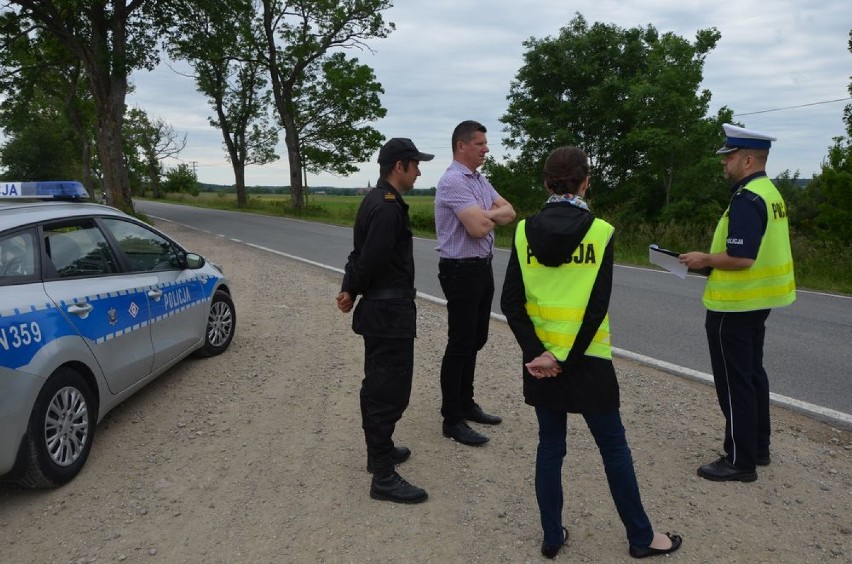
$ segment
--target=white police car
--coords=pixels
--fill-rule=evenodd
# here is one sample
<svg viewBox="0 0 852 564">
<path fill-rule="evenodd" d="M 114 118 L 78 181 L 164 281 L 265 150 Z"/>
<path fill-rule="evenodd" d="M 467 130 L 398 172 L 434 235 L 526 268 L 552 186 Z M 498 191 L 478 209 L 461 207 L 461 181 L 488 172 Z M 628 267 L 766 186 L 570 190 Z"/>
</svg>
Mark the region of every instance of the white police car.
<svg viewBox="0 0 852 564">
<path fill-rule="evenodd" d="M 236 319 L 228 282 L 220 268 L 189 252 L 158 231 L 113 208 L 97 204 L 68 201 L 40 202 L 31 199 L 75 200 L 89 197 L 78 182 L 0 182 L 0 478 L 31 487 L 54 487 L 73 479 L 87 461 L 97 424 L 107 412 L 193 351 L 207 357 L 227 350 L 234 334 Z"/>
</svg>

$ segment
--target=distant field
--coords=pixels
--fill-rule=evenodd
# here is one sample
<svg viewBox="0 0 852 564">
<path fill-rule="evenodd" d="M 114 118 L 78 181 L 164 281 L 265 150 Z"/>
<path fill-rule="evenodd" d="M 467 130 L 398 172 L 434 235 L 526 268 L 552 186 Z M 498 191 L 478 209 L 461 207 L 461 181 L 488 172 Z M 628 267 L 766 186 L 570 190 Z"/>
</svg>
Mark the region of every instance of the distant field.
<svg viewBox="0 0 852 564">
<path fill-rule="evenodd" d="M 852 247 L 838 247 L 794 236 L 791 239 L 798 287 L 852 294 Z M 681 250 L 706 250 L 712 237 L 712 228 L 704 231 L 674 225 L 616 224 L 615 254 L 617 263 L 648 266 L 648 243 L 655 242 L 664 247 Z M 290 195 L 265 194 L 261 195 L 249 195 L 248 206 L 239 211 L 294 217 L 345 226 L 352 225 L 363 196 L 352 196 L 321 194 L 309 195 L 305 209 L 297 214 L 292 208 Z M 434 196 L 409 195 L 404 198 L 409 207 L 412 229 L 416 236 L 434 237 Z M 167 194 L 166 201 L 211 208 L 236 210 L 236 194 L 204 192 L 196 196 L 184 194 Z M 495 244 L 502 248 L 510 248 L 515 224 L 497 227 Z"/>
</svg>

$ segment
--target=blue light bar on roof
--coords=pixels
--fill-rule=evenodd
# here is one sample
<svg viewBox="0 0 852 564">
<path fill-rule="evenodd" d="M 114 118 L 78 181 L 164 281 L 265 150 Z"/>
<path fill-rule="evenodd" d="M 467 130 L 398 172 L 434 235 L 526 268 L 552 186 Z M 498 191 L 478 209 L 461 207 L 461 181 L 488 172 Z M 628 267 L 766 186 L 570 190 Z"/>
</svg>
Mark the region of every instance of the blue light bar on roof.
<svg viewBox="0 0 852 564">
<path fill-rule="evenodd" d="M 0 198 L 28 198 L 51 199 L 87 199 L 89 194 L 80 182 L 74 181 L 47 181 L 25 182 L 10 182 L 0 181 Z"/>
</svg>

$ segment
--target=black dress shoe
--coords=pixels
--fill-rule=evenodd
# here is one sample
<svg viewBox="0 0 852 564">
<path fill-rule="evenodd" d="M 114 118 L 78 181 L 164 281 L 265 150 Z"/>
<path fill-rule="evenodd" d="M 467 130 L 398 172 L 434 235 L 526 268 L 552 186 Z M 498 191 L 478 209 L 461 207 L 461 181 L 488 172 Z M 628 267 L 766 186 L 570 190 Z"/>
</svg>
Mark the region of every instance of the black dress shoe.
<svg viewBox="0 0 852 564">
<path fill-rule="evenodd" d="M 547 558 L 552 560 L 556 556 L 563 546 L 567 545 L 568 539 L 568 533 L 567 529 L 563 525 L 562 529 L 563 533 L 563 540 L 562 544 L 550 545 L 542 543 L 541 548 L 541 554 Z"/>
<path fill-rule="evenodd" d="M 651 556 L 662 555 L 672 553 L 679 549 L 682 543 L 682 539 L 679 535 L 675 535 L 668 533 L 664 534 L 669 537 L 672 543 L 671 547 L 667 549 L 658 549 L 650 547 L 640 547 L 630 546 L 629 551 L 630 556 L 637 558 L 643 558 Z"/>
<path fill-rule="evenodd" d="M 411 456 L 411 450 L 403 446 L 401 447 L 394 447 L 391 453 L 391 459 L 394 465 L 400 464 L 406 461 Z M 372 457 L 368 455 L 367 464 L 366 468 L 368 472 L 374 472 L 374 466 Z"/>
<path fill-rule="evenodd" d="M 409 483 L 394 471 L 383 476 L 374 475 L 371 485 L 370 494 L 371 498 L 379 500 L 408 504 L 416 504 L 424 501 L 429 497 L 426 491 Z"/>
<path fill-rule="evenodd" d="M 465 421 L 461 421 L 452 425 L 444 423 L 442 427 L 444 436 L 455 440 L 460 443 L 471 446 L 478 446 L 484 444 L 489 441 L 488 437 L 479 433 L 468 426 Z"/>
<path fill-rule="evenodd" d="M 502 418 L 498 416 L 485 413 L 477 403 L 473 407 L 465 411 L 464 416 L 466 420 L 488 425 L 496 425 L 502 422 Z"/>
<path fill-rule="evenodd" d="M 771 461 L 771 457 L 769 452 L 763 454 L 758 454 L 756 460 L 756 464 L 759 466 L 766 466 L 770 465 Z"/>
<path fill-rule="evenodd" d="M 757 479 L 757 474 L 754 470 L 748 471 L 740 469 L 730 463 L 726 457 L 722 456 L 717 460 L 711 463 L 698 467 L 697 474 L 701 477 L 713 481 L 731 481 L 752 482 Z"/>
</svg>

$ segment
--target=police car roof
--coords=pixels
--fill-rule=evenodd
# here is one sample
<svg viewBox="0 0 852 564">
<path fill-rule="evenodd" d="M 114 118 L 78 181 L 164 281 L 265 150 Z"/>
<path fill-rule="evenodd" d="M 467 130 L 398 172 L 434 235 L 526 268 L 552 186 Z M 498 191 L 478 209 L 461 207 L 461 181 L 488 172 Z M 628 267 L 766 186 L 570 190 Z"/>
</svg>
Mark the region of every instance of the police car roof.
<svg viewBox="0 0 852 564">
<path fill-rule="evenodd" d="M 87 202 L 88 194 L 81 183 L 73 181 L 19 182 L 0 181 L 0 231 L 4 231 L 33 223 L 80 216 L 105 215 L 126 216 L 121 212 L 113 208 Z"/>
<path fill-rule="evenodd" d="M 32 198 L 48 200 L 77 200 L 88 199 L 89 195 L 85 188 L 80 182 L 74 181 L 1 181 L 0 186 L 0 199 L 27 199 Z"/>
</svg>

